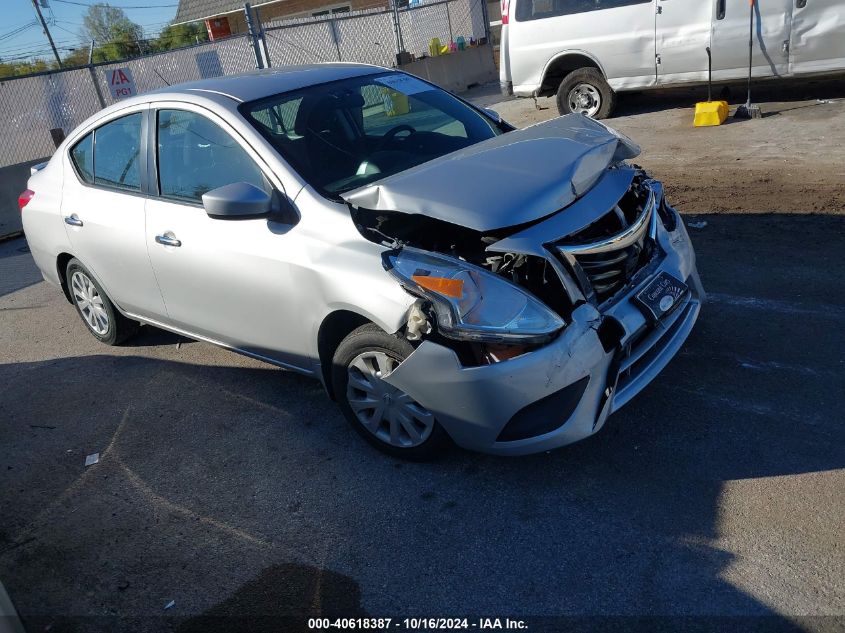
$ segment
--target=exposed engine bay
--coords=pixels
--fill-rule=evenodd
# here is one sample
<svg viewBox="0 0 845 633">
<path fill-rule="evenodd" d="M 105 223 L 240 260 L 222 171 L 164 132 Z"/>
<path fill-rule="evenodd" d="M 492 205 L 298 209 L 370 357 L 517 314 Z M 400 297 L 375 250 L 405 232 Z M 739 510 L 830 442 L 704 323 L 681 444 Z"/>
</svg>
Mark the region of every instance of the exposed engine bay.
<svg viewBox="0 0 845 633">
<path fill-rule="evenodd" d="M 408 246 L 442 254 L 469 262 L 502 276 L 531 293 L 566 320 L 575 305 L 564 288 L 558 273 L 548 258 L 515 252 L 500 253 L 487 250 L 489 246 L 545 220 L 545 216 L 535 221 L 487 232 L 478 231 L 424 215 L 369 210 L 350 206 L 356 227 L 370 241 L 393 248 Z M 635 166 L 636 171 L 629 189 L 614 208 L 597 210 L 596 219 L 576 232 L 564 237 L 551 235 L 548 241 L 564 244 L 590 243 L 612 236 L 633 223 L 643 212 L 648 199 L 648 190 L 645 183 L 650 177 L 640 168 Z M 642 244 L 625 261 L 625 269 L 617 271 L 624 277 L 645 263 L 651 256 L 651 244 Z M 598 261 L 588 262 L 584 265 L 601 267 L 605 263 Z M 600 268 L 600 273 L 608 274 L 606 270 Z"/>
</svg>

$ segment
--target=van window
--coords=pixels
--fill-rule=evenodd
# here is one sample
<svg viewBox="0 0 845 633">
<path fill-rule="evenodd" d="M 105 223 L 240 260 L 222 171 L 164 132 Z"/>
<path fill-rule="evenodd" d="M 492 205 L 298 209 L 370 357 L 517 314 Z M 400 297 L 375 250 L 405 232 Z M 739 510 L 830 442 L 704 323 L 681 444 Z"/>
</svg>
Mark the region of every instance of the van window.
<svg viewBox="0 0 845 633">
<path fill-rule="evenodd" d="M 651 4 L 653 0 L 517 0 L 517 4 L 515 17 L 517 21 L 525 21 L 565 15 L 575 14 L 639 4 Z"/>
</svg>

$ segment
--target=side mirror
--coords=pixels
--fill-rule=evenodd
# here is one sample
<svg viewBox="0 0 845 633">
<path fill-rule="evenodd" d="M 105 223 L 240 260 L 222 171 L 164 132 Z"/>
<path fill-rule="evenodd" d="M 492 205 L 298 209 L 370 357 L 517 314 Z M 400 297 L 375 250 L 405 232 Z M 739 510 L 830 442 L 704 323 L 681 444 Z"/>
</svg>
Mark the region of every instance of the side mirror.
<svg viewBox="0 0 845 633">
<path fill-rule="evenodd" d="M 502 123 L 503 120 L 499 113 L 492 109 L 488 108 L 483 108 L 484 112 L 497 123 Z"/>
<path fill-rule="evenodd" d="M 236 219 L 255 218 L 268 215 L 272 209 L 272 196 L 254 185 L 244 182 L 237 182 L 208 191 L 202 195 L 203 206 L 209 217 L 220 219 Z"/>
</svg>

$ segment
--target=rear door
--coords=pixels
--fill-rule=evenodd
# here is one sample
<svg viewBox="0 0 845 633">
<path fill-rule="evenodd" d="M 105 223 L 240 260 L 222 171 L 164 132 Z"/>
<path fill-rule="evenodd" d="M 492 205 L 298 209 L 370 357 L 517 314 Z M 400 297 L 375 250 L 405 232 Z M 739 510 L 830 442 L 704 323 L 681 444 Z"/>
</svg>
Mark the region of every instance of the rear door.
<svg viewBox="0 0 845 633">
<path fill-rule="evenodd" d="M 516 0 L 516 8 L 511 7 L 508 38 L 510 68 L 515 92 L 520 92 L 519 85 L 539 85 L 544 70 L 552 60 L 563 54 L 583 54 L 597 61 L 613 89 L 651 86 L 655 83 L 654 28 L 654 0 Z"/>
<path fill-rule="evenodd" d="M 790 33 L 794 0 L 754 0 L 752 75 L 756 77 L 782 76 L 789 72 Z M 748 52 L 750 13 L 751 7 L 748 0 L 715 0 L 716 13 L 712 36 L 713 80 L 738 79 L 748 76 Z"/>
<path fill-rule="evenodd" d="M 711 43 L 711 26 L 713 15 L 713 2 L 706 0 L 656 0 L 656 38 L 657 74 L 658 84 L 665 85 L 680 83 L 707 81 L 707 58 L 706 49 Z"/>
<path fill-rule="evenodd" d="M 791 71 L 796 74 L 821 72 L 845 69 L 845 10 L 842 0 L 795 0 L 790 41 L 791 61 Z"/>
<path fill-rule="evenodd" d="M 145 236 L 145 174 L 142 168 L 145 161 L 145 106 L 115 117 L 99 126 L 73 145 L 66 156 L 70 164 L 65 170 L 62 204 L 62 213 L 73 252 L 103 286 L 110 297 L 123 310 L 153 318 L 165 315 L 164 305 L 148 258 Z"/>
</svg>

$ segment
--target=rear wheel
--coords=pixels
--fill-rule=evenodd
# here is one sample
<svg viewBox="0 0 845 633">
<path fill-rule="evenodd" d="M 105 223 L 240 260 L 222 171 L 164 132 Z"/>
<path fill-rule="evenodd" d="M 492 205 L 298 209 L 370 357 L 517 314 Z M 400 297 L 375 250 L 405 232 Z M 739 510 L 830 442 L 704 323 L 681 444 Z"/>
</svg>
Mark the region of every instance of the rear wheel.
<svg viewBox="0 0 845 633">
<path fill-rule="evenodd" d="M 332 380 L 336 398 L 344 415 L 356 431 L 379 450 L 395 456 L 413 460 L 430 459 L 442 451 L 448 436 L 431 413 L 403 391 L 387 383 L 384 378 L 413 352 L 413 347 L 404 339 L 388 334 L 373 324 L 366 324 L 356 329 L 341 342 L 334 355 Z"/>
<path fill-rule="evenodd" d="M 66 271 L 66 278 L 69 291 L 77 311 L 91 334 L 100 341 L 109 345 L 118 345 L 137 332 L 139 324 L 125 317 L 119 312 L 94 278 L 76 258 L 69 260 Z"/>
<path fill-rule="evenodd" d="M 581 68 L 569 73 L 560 84 L 557 94 L 557 105 L 560 114 L 580 113 L 595 119 L 603 119 L 609 116 L 615 106 L 615 94 L 599 71 L 594 68 Z"/>
</svg>

